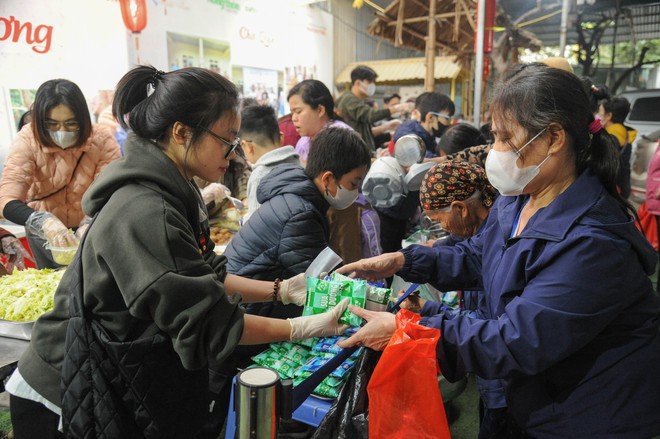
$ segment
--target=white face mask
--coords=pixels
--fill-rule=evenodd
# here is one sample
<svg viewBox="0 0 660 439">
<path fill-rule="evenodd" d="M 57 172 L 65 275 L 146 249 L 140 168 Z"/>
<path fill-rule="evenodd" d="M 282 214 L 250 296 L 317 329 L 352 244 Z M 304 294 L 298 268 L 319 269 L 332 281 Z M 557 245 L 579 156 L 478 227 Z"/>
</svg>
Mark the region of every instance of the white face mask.
<svg viewBox="0 0 660 439">
<path fill-rule="evenodd" d="M 371 96 L 375 95 L 376 87 L 375 83 L 369 83 L 363 80 L 362 85 L 362 90 L 367 96 Z"/>
<path fill-rule="evenodd" d="M 51 137 L 55 144 L 63 149 L 67 149 L 75 144 L 78 138 L 79 133 L 76 131 L 49 131 Z"/>
<path fill-rule="evenodd" d="M 552 155 L 548 155 L 539 165 L 518 168 L 516 164 L 520 153 L 547 129 L 544 129 L 535 136 L 518 150 L 518 154 L 514 150 L 500 151 L 493 149 L 488 153 L 485 166 L 487 177 L 490 182 L 502 195 L 509 196 L 516 196 L 522 194 L 525 187 L 540 173 L 540 168 Z"/>
<path fill-rule="evenodd" d="M 326 188 L 325 192 L 324 197 L 331 207 L 338 210 L 342 210 L 350 207 L 357 198 L 359 194 L 357 188 L 354 190 L 348 190 L 338 185 L 336 196 L 331 196 Z"/>
</svg>

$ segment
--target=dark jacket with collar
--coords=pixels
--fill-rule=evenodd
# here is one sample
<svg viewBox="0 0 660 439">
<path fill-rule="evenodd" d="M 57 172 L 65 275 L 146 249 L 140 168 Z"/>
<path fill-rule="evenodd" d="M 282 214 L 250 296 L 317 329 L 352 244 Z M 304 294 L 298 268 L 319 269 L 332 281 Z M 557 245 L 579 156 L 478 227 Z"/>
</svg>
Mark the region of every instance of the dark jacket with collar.
<svg viewBox="0 0 660 439">
<path fill-rule="evenodd" d="M 189 370 L 205 368 L 211 363 L 220 363 L 231 353 L 241 337 L 243 328 L 243 310 L 225 294 L 223 283 L 225 272 L 225 257 L 214 255 L 205 209 L 201 207 L 199 190 L 190 182 L 184 179 L 171 161 L 156 145 L 130 134 L 124 145 L 126 157 L 108 165 L 83 197 L 83 208 L 90 217 L 101 211 L 87 234 L 82 252 L 85 306 L 118 341 L 133 340 L 161 331 L 169 335 L 183 367 Z M 60 406 L 60 370 L 64 353 L 64 340 L 69 312 L 68 289 L 74 280 L 71 271 L 66 271 L 55 295 L 53 311 L 40 317 L 34 325 L 30 347 L 19 361 L 19 371 L 30 386 L 55 405 Z"/>
<path fill-rule="evenodd" d="M 228 260 L 227 267 L 229 273 L 254 279 L 265 280 L 285 279 L 304 272 L 318 254 L 328 245 L 329 233 L 328 224 L 326 215 L 329 205 L 314 183 L 306 174 L 300 165 L 292 164 L 282 164 L 274 168 L 261 182 L 257 191 L 257 198 L 261 205 L 233 238 L 224 253 Z M 300 315 L 301 307 L 295 307 L 294 314 Z M 263 315 L 275 316 L 269 312 L 259 312 Z M 280 304 L 278 308 L 290 308 L 292 305 L 285 307 Z M 279 316 L 291 316 L 289 312 Z"/>
<path fill-rule="evenodd" d="M 405 266 L 399 274 L 410 282 L 430 282 L 442 290 L 483 286 L 491 320 L 477 320 L 459 316 L 449 321 L 440 315 L 422 320 L 423 324 L 440 328 L 443 336 L 437 347 L 440 368 L 448 379 L 456 379 L 469 370 L 485 378 L 507 378 L 507 401 L 519 425 L 534 438 L 643 438 L 660 434 L 660 342 L 658 330 L 658 299 L 649 280 L 658 260 L 654 250 L 634 225 L 633 220 L 607 192 L 590 171 L 586 171 L 548 206 L 536 213 L 519 236 L 510 238 L 515 218 L 527 197 L 498 197 L 482 233 L 453 247 L 415 248 L 405 249 Z"/>
</svg>

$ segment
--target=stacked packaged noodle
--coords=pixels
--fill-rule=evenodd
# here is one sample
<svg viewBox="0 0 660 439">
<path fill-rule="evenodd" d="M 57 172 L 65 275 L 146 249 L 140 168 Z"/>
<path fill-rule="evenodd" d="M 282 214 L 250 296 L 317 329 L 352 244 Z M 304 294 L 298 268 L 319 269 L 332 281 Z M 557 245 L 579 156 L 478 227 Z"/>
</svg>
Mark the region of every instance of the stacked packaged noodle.
<svg viewBox="0 0 660 439">
<path fill-rule="evenodd" d="M 358 328 L 361 323 L 361 319 L 348 311 L 338 320 L 351 326 L 342 336 L 316 338 L 293 342 L 271 343 L 269 349 L 251 358 L 256 364 L 270 368 L 278 372 L 283 379 L 291 378 L 295 387 L 320 368 L 342 350 L 336 343 L 351 336 Z M 302 315 L 310 315 L 324 312 L 332 308 L 343 299 L 349 297 L 351 305 L 369 309 L 385 310 L 392 290 L 376 285 L 369 285 L 365 280 L 353 279 L 335 273 L 326 279 L 307 278 L 307 302 Z M 355 362 L 360 350 L 357 350 L 318 385 L 313 393 L 318 396 L 333 398 L 337 395 Z"/>
</svg>

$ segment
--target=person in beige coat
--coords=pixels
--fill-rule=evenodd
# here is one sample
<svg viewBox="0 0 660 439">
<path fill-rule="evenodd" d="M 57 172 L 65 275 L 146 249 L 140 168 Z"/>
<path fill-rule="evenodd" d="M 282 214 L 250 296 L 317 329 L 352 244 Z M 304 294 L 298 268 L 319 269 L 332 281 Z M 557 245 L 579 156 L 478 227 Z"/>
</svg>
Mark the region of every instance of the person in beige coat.
<svg viewBox="0 0 660 439">
<path fill-rule="evenodd" d="M 3 217 L 17 224 L 25 225 L 27 238 L 38 268 L 54 268 L 59 266 L 44 245 L 65 247 L 77 245 L 78 238 L 73 232 L 78 229 L 82 232 L 87 221 L 81 207 L 82 196 L 101 170 L 110 162 L 120 157 L 120 147 L 112 134 L 106 127 L 93 126 L 86 101 L 79 87 L 73 82 L 63 79 L 54 79 L 43 83 L 37 91 L 32 109 L 32 122 L 21 129 L 13 143 L 5 163 L 0 186 L 0 211 Z"/>
</svg>

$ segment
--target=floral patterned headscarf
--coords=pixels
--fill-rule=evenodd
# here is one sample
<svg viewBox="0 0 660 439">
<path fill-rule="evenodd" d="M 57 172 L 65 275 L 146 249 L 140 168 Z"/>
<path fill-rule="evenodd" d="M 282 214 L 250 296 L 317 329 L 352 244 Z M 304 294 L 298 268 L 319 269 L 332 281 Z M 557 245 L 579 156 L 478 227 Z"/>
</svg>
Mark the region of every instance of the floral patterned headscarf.
<svg viewBox="0 0 660 439">
<path fill-rule="evenodd" d="M 454 201 L 464 201 L 474 194 L 478 190 L 481 194 L 483 207 L 491 208 L 497 195 L 496 190 L 491 186 L 486 177 L 484 169 L 479 165 L 468 162 L 455 160 L 442 162 L 435 165 L 426 173 L 420 189 L 420 202 L 423 210 L 437 210 L 447 207 Z"/>
</svg>

